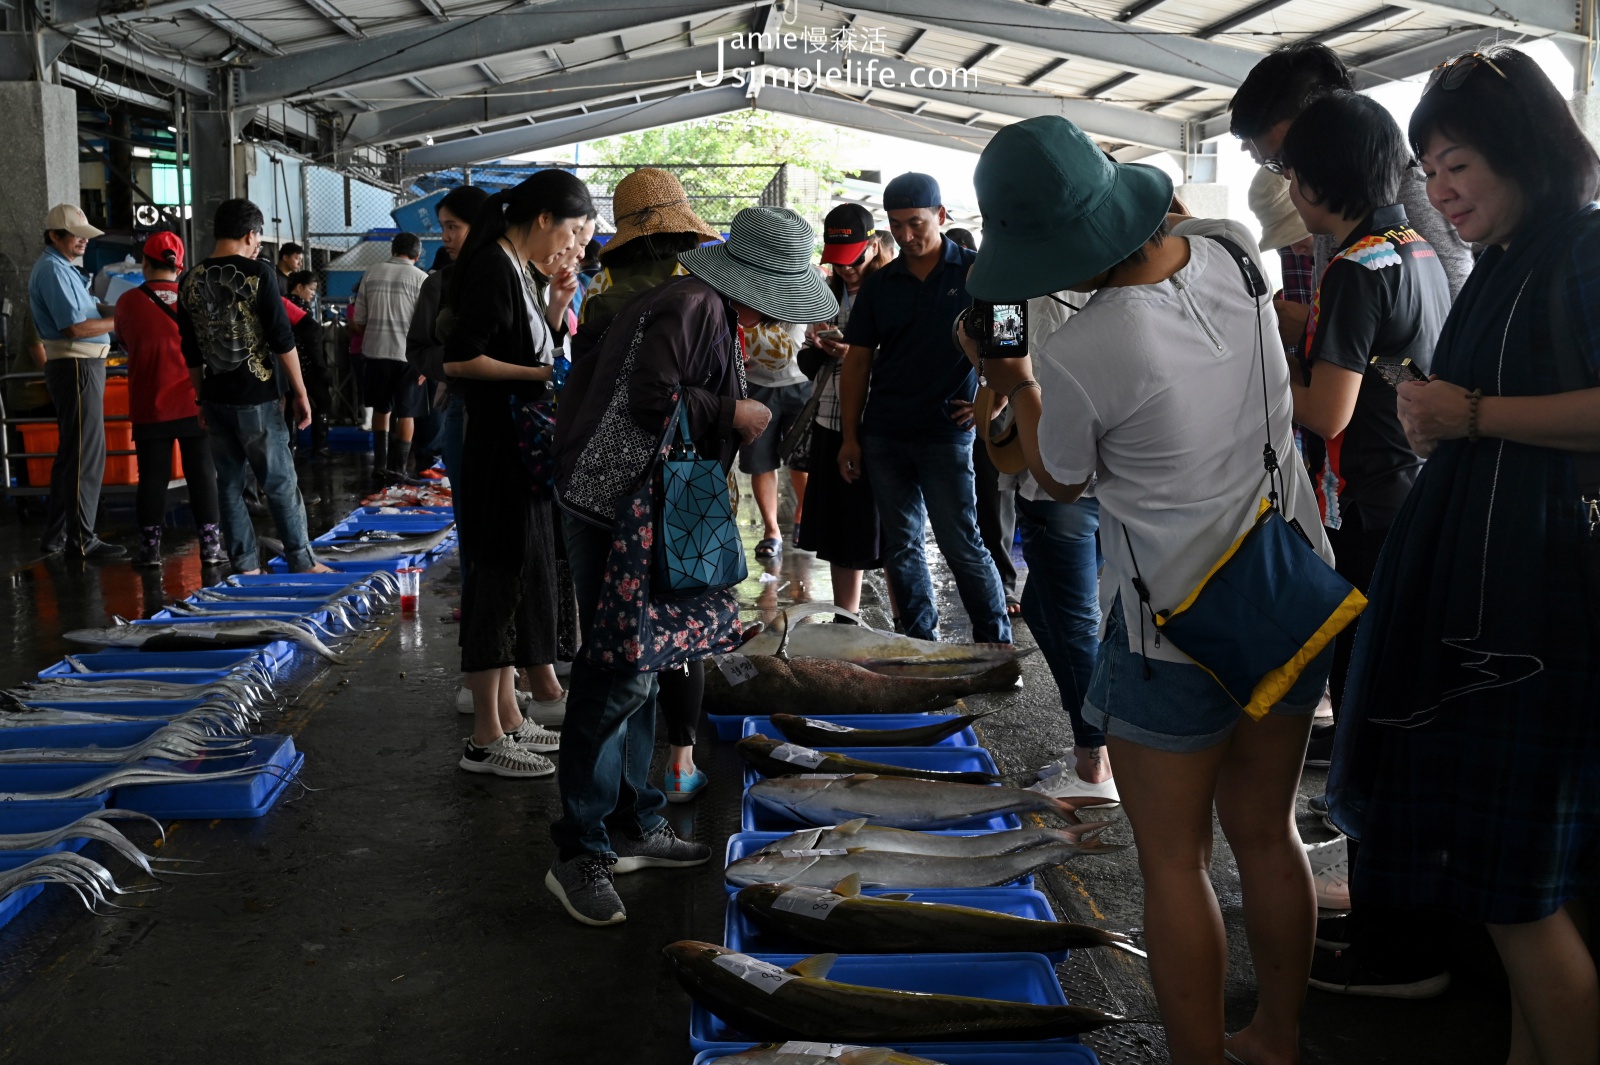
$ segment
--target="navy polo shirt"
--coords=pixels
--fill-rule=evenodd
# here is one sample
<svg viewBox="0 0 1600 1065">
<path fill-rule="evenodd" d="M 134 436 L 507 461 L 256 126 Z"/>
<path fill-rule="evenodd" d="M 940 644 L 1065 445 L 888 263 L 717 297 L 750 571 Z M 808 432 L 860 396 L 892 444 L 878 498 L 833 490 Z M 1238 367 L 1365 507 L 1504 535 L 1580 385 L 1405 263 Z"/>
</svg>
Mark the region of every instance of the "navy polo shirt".
<svg viewBox="0 0 1600 1065">
<path fill-rule="evenodd" d="M 940 263 L 921 281 L 909 269 L 903 254 L 865 280 L 854 301 L 845 331 L 844 343 L 876 349 L 861 432 L 876 436 L 959 436 L 972 432 L 958 428 L 948 415 L 950 402 L 972 403 L 976 390 L 976 374 L 961 350 L 951 340 L 951 323 L 972 301 L 966 287 L 966 275 L 977 254 L 944 238 Z"/>
</svg>

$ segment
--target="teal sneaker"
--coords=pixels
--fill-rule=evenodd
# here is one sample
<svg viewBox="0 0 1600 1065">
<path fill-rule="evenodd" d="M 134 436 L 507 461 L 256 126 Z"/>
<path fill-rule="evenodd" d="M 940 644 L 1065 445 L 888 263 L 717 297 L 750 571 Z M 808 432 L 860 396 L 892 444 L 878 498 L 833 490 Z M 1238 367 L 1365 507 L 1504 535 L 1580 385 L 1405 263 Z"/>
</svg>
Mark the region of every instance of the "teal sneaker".
<svg viewBox="0 0 1600 1065">
<path fill-rule="evenodd" d="M 708 785 L 709 779 L 705 773 L 696 768 L 686 774 L 677 766 L 669 766 L 666 771 L 662 789 L 668 802 L 675 803 L 684 803 L 692 800 Z"/>
</svg>

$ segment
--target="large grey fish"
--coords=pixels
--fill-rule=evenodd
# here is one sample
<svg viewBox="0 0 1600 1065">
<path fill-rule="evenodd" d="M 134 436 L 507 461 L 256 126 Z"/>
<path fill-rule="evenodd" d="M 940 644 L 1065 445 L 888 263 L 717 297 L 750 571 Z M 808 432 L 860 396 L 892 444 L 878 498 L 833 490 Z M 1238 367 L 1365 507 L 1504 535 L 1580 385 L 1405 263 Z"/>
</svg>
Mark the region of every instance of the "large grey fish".
<svg viewBox="0 0 1600 1065">
<path fill-rule="evenodd" d="M 704 702 L 708 712 L 725 715 L 766 715 L 776 712 L 796 714 L 813 713 L 849 714 L 933 712 L 950 706 L 969 695 L 1010 690 L 1021 675 L 1021 663 L 1014 657 L 977 672 L 945 677 L 890 676 L 847 661 L 820 658 L 759 655 L 747 658 L 757 675 L 732 685 L 720 669 L 707 669 Z"/>
<path fill-rule="evenodd" d="M 34 764 L 89 763 L 124 764 L 147 759 L 176 762 L 240 756 L 248 753 L 250 741 L 241 737 L 217 736 L 194 722 L 169 722 L 138 743 L 118 748 L 92 746 L 70 747 L 22 747 L 0 748 L 0 764 Z"/>
<path fill-rule="evenodd" d="M 449 537 L 454 527 L 453 523 L 431 533 L 409 535 L 370 531 L 347 539 L 312 544 L 314 552 L 320 557 L 342 561 L 381 561 L 425 553 L 437 547 Z"/>
<path fill-rule="evenodd" d="M 741 738 L 736 744 L 737 752 L 754 768 L 765 777 L 777 777 L 801 774 L 870 774 L 976 784 L 998 783 L 1001 777 L 982 771 L 947 771 L 898 766 L 859 759 L 831 750 L 814 750 L 758 734 Z"/>
<path fill-rule="evenodd" d="M 759 848 L 763 853 L 859 848 L 875 851 L 948 857 L 981 858 L 1004 854 L 1063 841 L 1074 843 L 1109 826 L 1112 822 L 1097 822 L 1060 829 L 1032 827 L 967 835 L 948 835 L 875 825 L 861 817 L 836 826 L 803 829 Z"/>
<path fill-rule="evenodd" d="M 994 887 L 1028 876 L 1082 854 L 1104 854 L 1126 848 L 1092 839 L 1080 841 L 1062 840 L 1024 850 L 978 858 L 933 856 L 898 852 L 871 851 L 864 848 L 804 850 L 774 853 L 760 852 L 737 860 L 728 866 L 724 875 L 730 884 L 742 886 L 764 883 L 778 883 L 825 888 L 855 874 L 863 885 L 876 888 L 917 889 Z"/>
<path fill-rule="evenodd" d="M 299 624 L 269 619 L 239 619 L 233 618 L 165 624 L 157 622 L 136 625 L 116 616 L 111 627 L 73 630 L 63 634 L 66 639 L 78 643 L 156 651 L 206 650 L 236 647 L 252 647 L 278 640 L 291 640 L 336 663 L 343 663 L 343 657 L 329 648 L 310 631 Z"/>
<path fill-rule="evenodd" d="M 1007 814 L 1027 812 L 1054 812 L 1080 824 L 1076 811 L 1104 802 L 1085 798 L 1058 799 L 1027 789 L 860 775 L 845 777 L 796 776 L 764 779 L 751 786 L 746 793 L 758 803 L 813 825 L 834 825 L 861 817 L 889 827 L 933 829 L 955 827 Z"/>
<path fill-rule="evenodd" d="M 1089 1008 L 901 991 L 832 982 L 826 978 L 838 955 L 819 954 L 784 969 L 710 943 L 684 939 L 663 948 L 687 994 L 743 1035 L 756 1039 L 858 1040 L 871 1043 L 940 1042 L 979 1040 L 1034 1041 L 1080 1034 L 1114 1024 L 1127 1023 L 1127 1019 Z"/>
<path fill-rule="evenodd" d="M 881 1047 L 866 1047 L 798 1041 L 760 1044 L 747 1050 L 716 1058 L 717 1065 L 942 1065 L 930 1059 Z"/>
<path fill-rule="evenodd" d="M 805 944 L 809 948 L 860 954 L 1029 952 L 1046 953 L 1092 947 L 1114 946 L 1133 950 L 1126 935 L 1080 924 L 1039 920 L 972 907 L 910 900 L 909 894 L 861 895 L 862 881 L 854 873 L 829 889 L 773 883 L 752 884 L 737 892 L 736 903 L 754 924 Z"/>
<path fill-rule="evenodd" d="M 792 714 L 774 713 L 769 716 L 770 723 L 787 739 L 794 743 L 815 747 L 931 746 L 969 727 L 978 720 L 999 712 L 998 708 L 974 714 L 965 713 L 965 706 L 958 701 L 955 707 L 963 712 L 954 717 L 926 724 L 896 729 L 869 729 L 846 726 L 830 721 Z"/>
<path fill-rule="evenodd" d="M 828 603 L 806 603 L 785 609 L 771 624 L 741 647 L 741 653 L 751 656 L 780 655 L 849 661 L 874 671 L 912 676 L 939 677 L 983 672 L 1024 655 L 1010 644 L 960 644 L 921 640 L 867 626 L 856 615 Z M 835 614 L 854 620 L 857 624 L 800 624 L 801 619 L 814 614 Z"/>
</svg>

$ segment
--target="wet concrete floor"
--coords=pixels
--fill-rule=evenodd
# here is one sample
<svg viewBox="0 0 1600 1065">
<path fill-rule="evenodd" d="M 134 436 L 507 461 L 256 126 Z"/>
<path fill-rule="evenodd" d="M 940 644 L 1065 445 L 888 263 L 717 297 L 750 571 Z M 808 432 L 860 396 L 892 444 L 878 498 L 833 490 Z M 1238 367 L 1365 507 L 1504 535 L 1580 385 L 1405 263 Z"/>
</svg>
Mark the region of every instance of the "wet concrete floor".
<svg viewBox="0 0 1600 1065">
<path fill-rule="evenodd" d="M 456 713 L 455 561 L 448 558 L 429 570 L 417 618 L 387 618 L 350 642 L 348 666 L 307 665 L 295 679 L 296 700 L 268 729 L 292 733 L 307 755 L 302 790 L 259 821 L 174 822 L 160 854 L 199 861 L 203 876 L 169 878 L 159 891 L 124 897 L 115 916 L 92 917 L 60 889 L 50 890 L 0 933 L 0 1062 L 284 1064 L 510 1062 L 686 1065 L 688 1001 L 669 975 L 659 947 L 679 938 L 721 939 L 725 902 L 718 862 L 698 870 L 650 871 L 618 878 L 629 921 L 609 930 L 579 928 L 540 884 L 553 852 L 545 829 L 558 807 L 555 784 L 469 776 L 455 767 L 468 719 Z M 181 545 L 160 573 L 37 558 L 38 520 L 7 504 L 0 522 L 0 571 L 7 575 L 0 621 L 0 685 L 19 683 L 72 649 L 59 633 L 117 615 L 142 616 L 218 577 L 200 571 L 188 533 L 170 534 Z M 1504 1062 L 1509 1018 L 1494 962 L 1481 941 L 1465 937 L 1453 987 L 1440 999 L 1416 1004 L 1309 993 L 1302 1060 L 1310 1065 L 1380 1062 Z M 1069 725 L 1041 655 L 1027 659 L 1024 690 L 971 701 L 1007 710 L 979 726 L 981 740 L 1007 771 L 1037 766 L 1071 745 Z M 1136 852 L 1129 850 L 1050 871 L 1040 881 L 1062 918 L 1133 930 L 1143 918 Z M 1059 971 L 1071 1000 L 1143 1018 L 1156 1016 L 1144 962 L 1120 952 L 1079 951 Z M 738 821 L 738 759 L 705 729 L 697 752 L 713 783 L 696 803 L 668 809 L 680 832 L 720 848 Z M 742 594 L 754 617 L 795 601 L 830 598 L 826 563 L 792 552 L 753 573 Z M 1244 948 L 1237 872 L 1219 832 L 1213 874 L 1232 943 L 1228 999 L 1230 1029 L 1247 1021 L 1254 982 Z M 353 455 L 302 469 L 315 531 L 325 528 L 355 505 L 362 477 Z M 1165 1061 L 1160 1028 L 1143 1025 L 1085 1037 L 1107 1063 Z M 947 640 L 965 638 L 967 625 L 931 542 Z M 113 508 L 102 522 L 102 534 L 132 545 L 132 513 Z M 107 858 L 123 884 L 147 885 L 135 871 Z M 1307 770 L 1303 795 L 1320 792 L 1324 772 Z M 1302 815 L 1306 839 L 1327 838 L 1327 829 Z M 751 546 L 761 533 L 752 511 L 743 517 Z M 868 603 L 868 620 L 885 623 L 883 607 Z M 1124 823 L 1109 837 L 1132 842 Z"/>
</svg>

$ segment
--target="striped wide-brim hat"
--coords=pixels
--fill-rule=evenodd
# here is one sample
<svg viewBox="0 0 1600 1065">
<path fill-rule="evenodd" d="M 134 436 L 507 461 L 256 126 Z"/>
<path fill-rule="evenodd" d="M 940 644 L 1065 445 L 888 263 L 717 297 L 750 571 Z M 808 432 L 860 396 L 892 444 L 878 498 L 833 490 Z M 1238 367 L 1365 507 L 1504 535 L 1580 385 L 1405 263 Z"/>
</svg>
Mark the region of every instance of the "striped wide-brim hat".
<svg viewBox="0 0 1600 1065">
<path fill-rule="evenodd" d="M 679 259 L 684 267 L 729 299 L 750 307 L 770 319 L 793 323 L 811 323 L 831 320 L 838 314 L 838 302 L 812 261 L 816 237 L 810 225 L 792 210 L 772 207 L 754 207 L 741 210 L 731 222 L 727 242 L 680 254 Z"/>
</svg>

